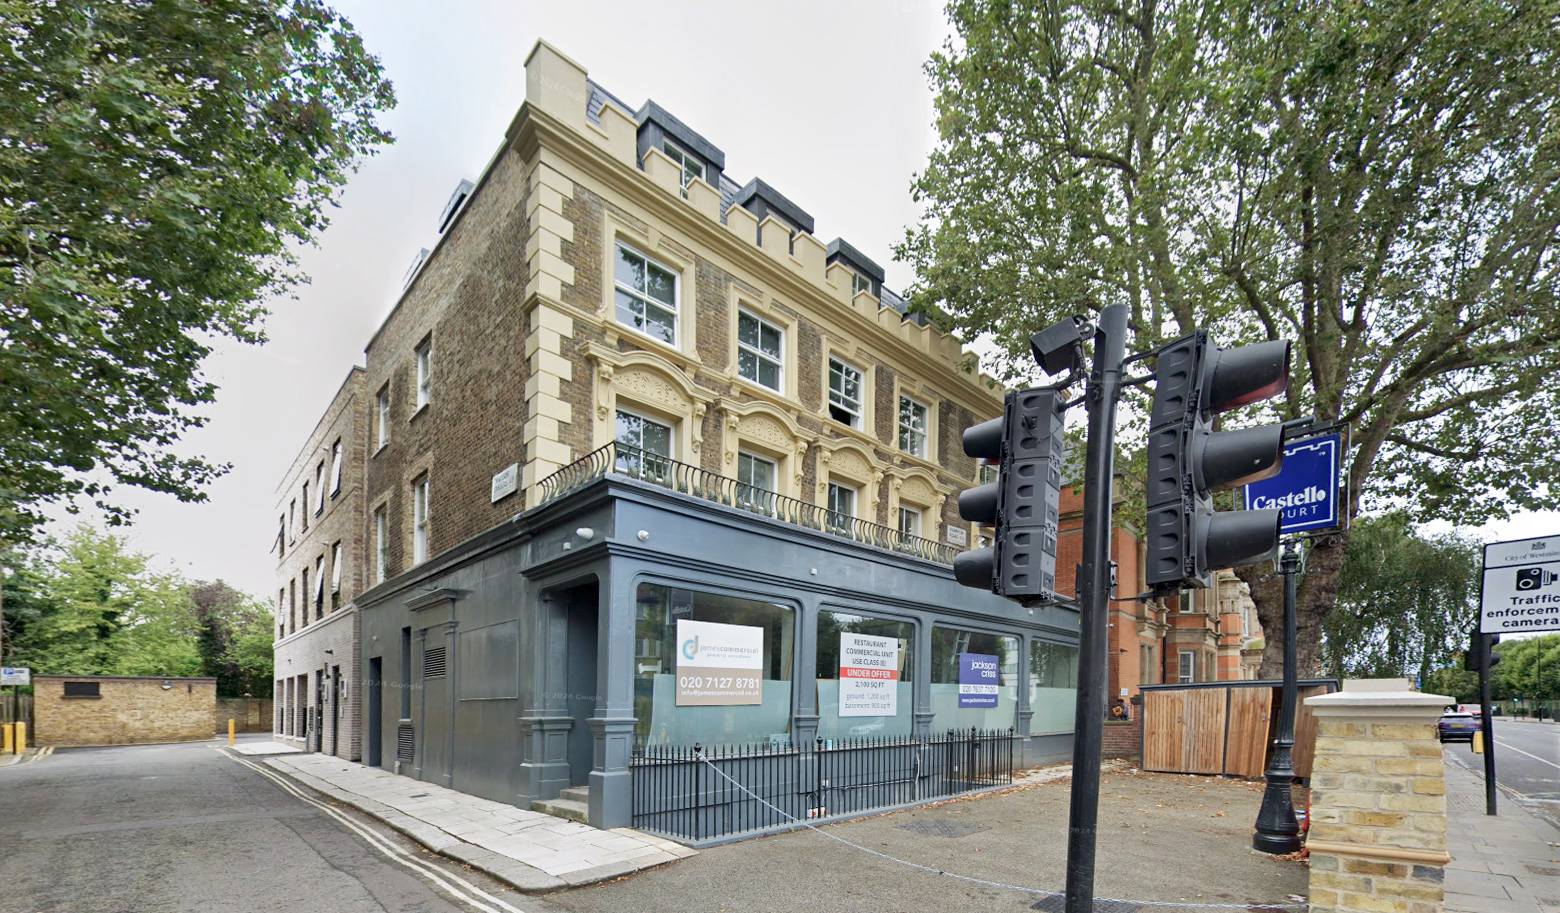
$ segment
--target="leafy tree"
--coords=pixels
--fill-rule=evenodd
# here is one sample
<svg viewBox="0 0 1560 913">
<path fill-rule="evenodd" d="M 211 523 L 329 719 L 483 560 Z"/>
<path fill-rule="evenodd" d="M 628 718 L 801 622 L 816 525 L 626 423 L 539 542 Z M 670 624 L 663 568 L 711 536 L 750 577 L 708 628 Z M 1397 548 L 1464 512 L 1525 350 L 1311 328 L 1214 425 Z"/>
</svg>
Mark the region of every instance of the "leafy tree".
<svg viewBox="0 0 1560 913">
<path fill-rule="evenodd" d="M 1560 205 L 1560 135 L 1553 127 L 1560 58 L 1556 0 L 1514 5 L 1485 0 L 1337 4 L 1303 0 L 1217 0 L 1213 2 L 952 0 L 947 9 L 958 35 L 929 61 L 940 142 L 913 188 L 926 214 L 895 251 L 918 270 L 913 303 L 969 336 L 993 338 L 1010 378 L 1021 373 L 1029 333 L 1067 315 L 1125 304 L 1137 351 L 1204 326 L 1225 346 L 1272 337 L 1294 340 L 1294 369 L 1278 413 L 1351 424 L 1347 509 L 1404 507 L 1417 521 L 1437 517 L 1467 523 L 1560 503 L 1560 377 L 1560 308 L 1556 302 Z M 1322 623 L 1335 605 L 1347 534 L 1318 543 L 1300 589 L 1298 652 L 1302 669 L 1315 668 Z M 1267 637 L 1262 676 L 1275 677 L 1282 659 L 1281 585 L 1247 571 Z"/>
<path fill-rule="evenodd" d="M 1478 673 L 1461 667 L 1461 656 L 1457 656 L 1455 664 L 1446 666 L 1433 670 L 1424 681 L 1423 692 L 1446 695 L 1454 698 L 1457 703 L 1471 703 L 1478 702 L 1480 698 L 1480 685 Z"/>
<path fill-rule="evenodd" d="M 1502 661 L 1494 667 L 1492 675 L 1492 690 L 1496 697 L 1503 699 L 1520 696 L 1530 700 L 1560 700 L 1560 634 L 1549 634 L 1526 639 L 1502 642 L 1495 647 Z"/>
<path fill-rule="evenodd" d="M 1481 560 L 1478 544 L 1456 536 L 1426 538 L 1415 533 L 1405 513 L 1394 513 L 1358 523 L 1350 537 L 1341 569 L 1337 604 L 1323 625 L 1322 664 L 1328 674 L 1338 677 L 1416 677 L 1426 682 L 1434 670 L 1451 662 L 1467 645 L 1476 618 Z"/>
<path fill-rule="evenodd" d="M 267 696 L 271 693 L 272 650 L 271 617 L 270 610 L 253 598 L 219 580 L 189 585 L 186 592 L 191 602 L 196 628 L 201 674 L 216 677 L 218 697 Z M 263 647 L 264 662 L 256 663 L 258 649 Z"/>
<path fill-rule="evenodd" d="M 0 0 L 0 386 L 8 392 L 0 417 L 0 543 L 32 535 L 47 503 L 93 497 L 116 524 L 129 516 L 109 498 L 114 485 L 130 485 L 201 501 L 201 487 L 224 468 L 168 449 L 187 430 L 205 421 L 195 408 L 213 401 L 217 389 L 199 370 L 216 337 L 259 343 L 264 300 L 301 280 L 291 250 L 327 225 L 326 210 L 360 158 L 391 139 L 374 117 L 394 103 L 392 89 L 348 22 L 318 0 Z"/>
<path fill-rule="evenodd" d="M 54 554 L 44 556 L 39 588 L 48 594 L 49 609 L 20 633 L 12 660 L 44 674 L 115 674 L 117 667 L 117 639 L 135 608 L 135 594 L 143 588 L 135 578 L 146 571 L 143 557 L 126 553 L 122 538 L 103 535 L 84 527 L 67 534 Z"/>
</svg>

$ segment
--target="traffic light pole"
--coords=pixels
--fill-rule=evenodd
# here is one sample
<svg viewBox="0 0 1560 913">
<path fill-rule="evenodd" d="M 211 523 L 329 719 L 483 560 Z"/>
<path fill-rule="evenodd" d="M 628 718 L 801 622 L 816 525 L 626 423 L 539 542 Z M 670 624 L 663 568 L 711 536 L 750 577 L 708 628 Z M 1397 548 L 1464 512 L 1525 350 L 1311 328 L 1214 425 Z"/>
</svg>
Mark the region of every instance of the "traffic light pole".
<svg viewBox="0 0 1560 913">
<path fill-rule="evenodd" d="M 1497 815 L 1497 788 L 1491 692 L 1491 677 L 1492 635 L 1477 633 L 1478 648 L 1481 652 L 1480 675 L 1481 708 L 1484 749 L 1484 775 L 1486 799 L 1486 814 L 1492 816 Z"/>
<path fill-rule="evenodd" d="M 1102 309 L 1095 338 L 1094 363 L 1085 394 L 1089 414 L 1083 492 L 1084 498 L 1082 563 L 1077 585 L 1080 611 L 1080 646 L 1067 863 L 1065 913 L 1093 913 L 1093 903 L 1099 788 L 1106 683 L 1107 609 L 1110 592 L 1110 551 L 1115 415 L 1120 392 L 1128 313 L 1124 306 L 1115 305 Z"/>
<path fill-rule="evenodd" d="M 1286 541 L 1280 563 L 1280 571 L 1284 579 L 1284 657 L 1281 704 L 1271 763 L 1265 773 L 1266 787 L 1253 838 L 1253 848 L 1271 854 L 1296 853 L 1301 847 L 1298 824 L 1293 807 L 1292 790 L 1294 777 L 1293 758 L 1298 690 L 1297 684 L 1296 623 L 1297 580 L 1299 568 L 1299 556 L 1296 541 L 1292 538 Z"/>
</svg>

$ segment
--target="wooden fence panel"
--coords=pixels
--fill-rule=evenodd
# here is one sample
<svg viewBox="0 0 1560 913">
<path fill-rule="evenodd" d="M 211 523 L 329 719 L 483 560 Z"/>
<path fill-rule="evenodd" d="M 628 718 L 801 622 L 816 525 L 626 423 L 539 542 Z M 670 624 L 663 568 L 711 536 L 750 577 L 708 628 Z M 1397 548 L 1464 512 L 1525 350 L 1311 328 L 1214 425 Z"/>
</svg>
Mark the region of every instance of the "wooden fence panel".
<svg viewBox="0 0 1560 913">
<path fill-rule="evenodd" d="M 1143 719 L 1144 723 L 1143 770 L 1184 773 L 1183 748 L 1185 741 L 1185 692 L 1171 691 L 1144 691 Z"/>
<path fill-rule="evenodd" d="M 1263 776 L 1268 751 L 1273 689 L 1265 687 L 1229 688 L 1230 698 L 1229 722 L 1224 774 L 1253 778 Z"/>
<path fill-rule="evenodd" d="M 1184 769 L 1188 773 L 1221 774 L 1224 768 L 1228 694 L 1228 689 L 1210 688 L 1186 691 L 1186 711 L 1184 715 L 1188 730 L 1185 742 Z"/>
<path fill-rule="evenodd" d="M 1293 765 L 1296 777 L 1307 778 L 1311 777 L 1317 734 L 1317 722 L 1311 710 L 1304 704 L 1305 698 L 1327 693 L 1332 690 L 1326 686 L 1319 686 L 1300 687 L 1295 729 L 1295 746 L 1293 752 Z"/>
</svg>

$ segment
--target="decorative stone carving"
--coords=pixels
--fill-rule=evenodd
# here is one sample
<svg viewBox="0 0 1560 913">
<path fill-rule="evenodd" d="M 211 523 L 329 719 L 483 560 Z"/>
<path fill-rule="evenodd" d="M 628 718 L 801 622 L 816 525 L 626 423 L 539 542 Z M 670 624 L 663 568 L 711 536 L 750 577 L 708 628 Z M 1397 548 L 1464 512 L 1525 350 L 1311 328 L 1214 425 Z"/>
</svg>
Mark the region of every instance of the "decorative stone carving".
<svg viewBox="0 0 1560 913">
<path fill-rule="evenodd" d="M 663 409 L 673 414 L 689 414 L 692 410 L 692 405 L 686 395 L 668 380 L 649 370 L 631 365 L 618 373 L 611 383 L 621 393 L 626 393 L 635 400 Z"/>
<path fill-rule="evenodd" d="M 940 499 L 923 477 L 914 476 L 905 479 L 898 480 L 900 497 L 902 501 L 909 501 L 917 505 L 929 506 Z"/>
<path fill-rule="evenodd" d="M 843 449 L 834 452 L 831 459 L 826 460 L 831 465 L 831 472 L 849 476 L 859 480 L 864 480 L 872 478 L 874 473 L 868 461 L 856 450 Z M 881 481 L 881 473 L 877 473 L 878 480 Z"/>
<path fill-rule="evenodd" d="M 748 416 L 741 424 L 741 432 L 743 437 L 781 452 L 789 452 L 795 443 L 789 431 L 773 418 L 760 414 Z"/>
</svg>

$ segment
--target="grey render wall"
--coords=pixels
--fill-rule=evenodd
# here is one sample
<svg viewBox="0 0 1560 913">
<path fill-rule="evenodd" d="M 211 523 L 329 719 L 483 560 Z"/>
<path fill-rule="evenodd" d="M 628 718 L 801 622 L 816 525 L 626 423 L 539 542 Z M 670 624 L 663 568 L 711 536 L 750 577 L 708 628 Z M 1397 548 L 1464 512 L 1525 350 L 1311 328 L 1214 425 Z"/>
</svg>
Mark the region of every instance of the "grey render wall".
<svg viewBox="0 0 1560 913">
<path fill-rule="evenodd" d="M 363 675 L 377 656 L 387 682 L 379 728 L 381 766 L 394 770 L 399 693 L 407 693 L 417 738 L 417 758 L 400 772 L 521 807 L 570 785 L 567 758 L 571 730 L 578 736 L 582 722 L 567 713 L 568 680 L 559 668 L 568 658 L 564 593 L 594 592 L 600 610 L 596 635 L 596 707 L 588 723 L 594 747 L 591 800 L 593 824 L 610 827 L 628 824 L 627 764 L 633 729 L 635 591 L 640 582 L 654 582 L 783 603 L 798 609 L 792 682 L 806 682 L 815 675 L 816 613 L 829 608 L 915 621 L 917 656 L 929 657 L 933 621 L 1022 638 L 1019 656 L 1027 658 L 1031 639 L 1077 644 L 1077 613 L 1063 608 L 1026 609 L 1008 601 L 957 585 L 949 567 L 870 547 L 612 475 L 560 500 L 543 505 L 363 594 Z M 1019 765 L 1064 759 L 1071 751 L 1071 733 L 1029 737 L 1028 688 L 1018 688 Z M 514 649 L 475 655 L 459 649 L 462 635 L 497 626 L 512 629 Z M 796 687 L 791 701 L 794 738 L 807 739 L 818 723 L 812 688 Z M 930 662 L 915 664 L 916 724 L 921 732 L 937 726 L 930 706 Z M 443 645 L 449 666 L 442 682 L 418 678 L 425 648 Z M 414 629 L 411 669 L 401 667 L 401 630 Z"/>
</svg>

